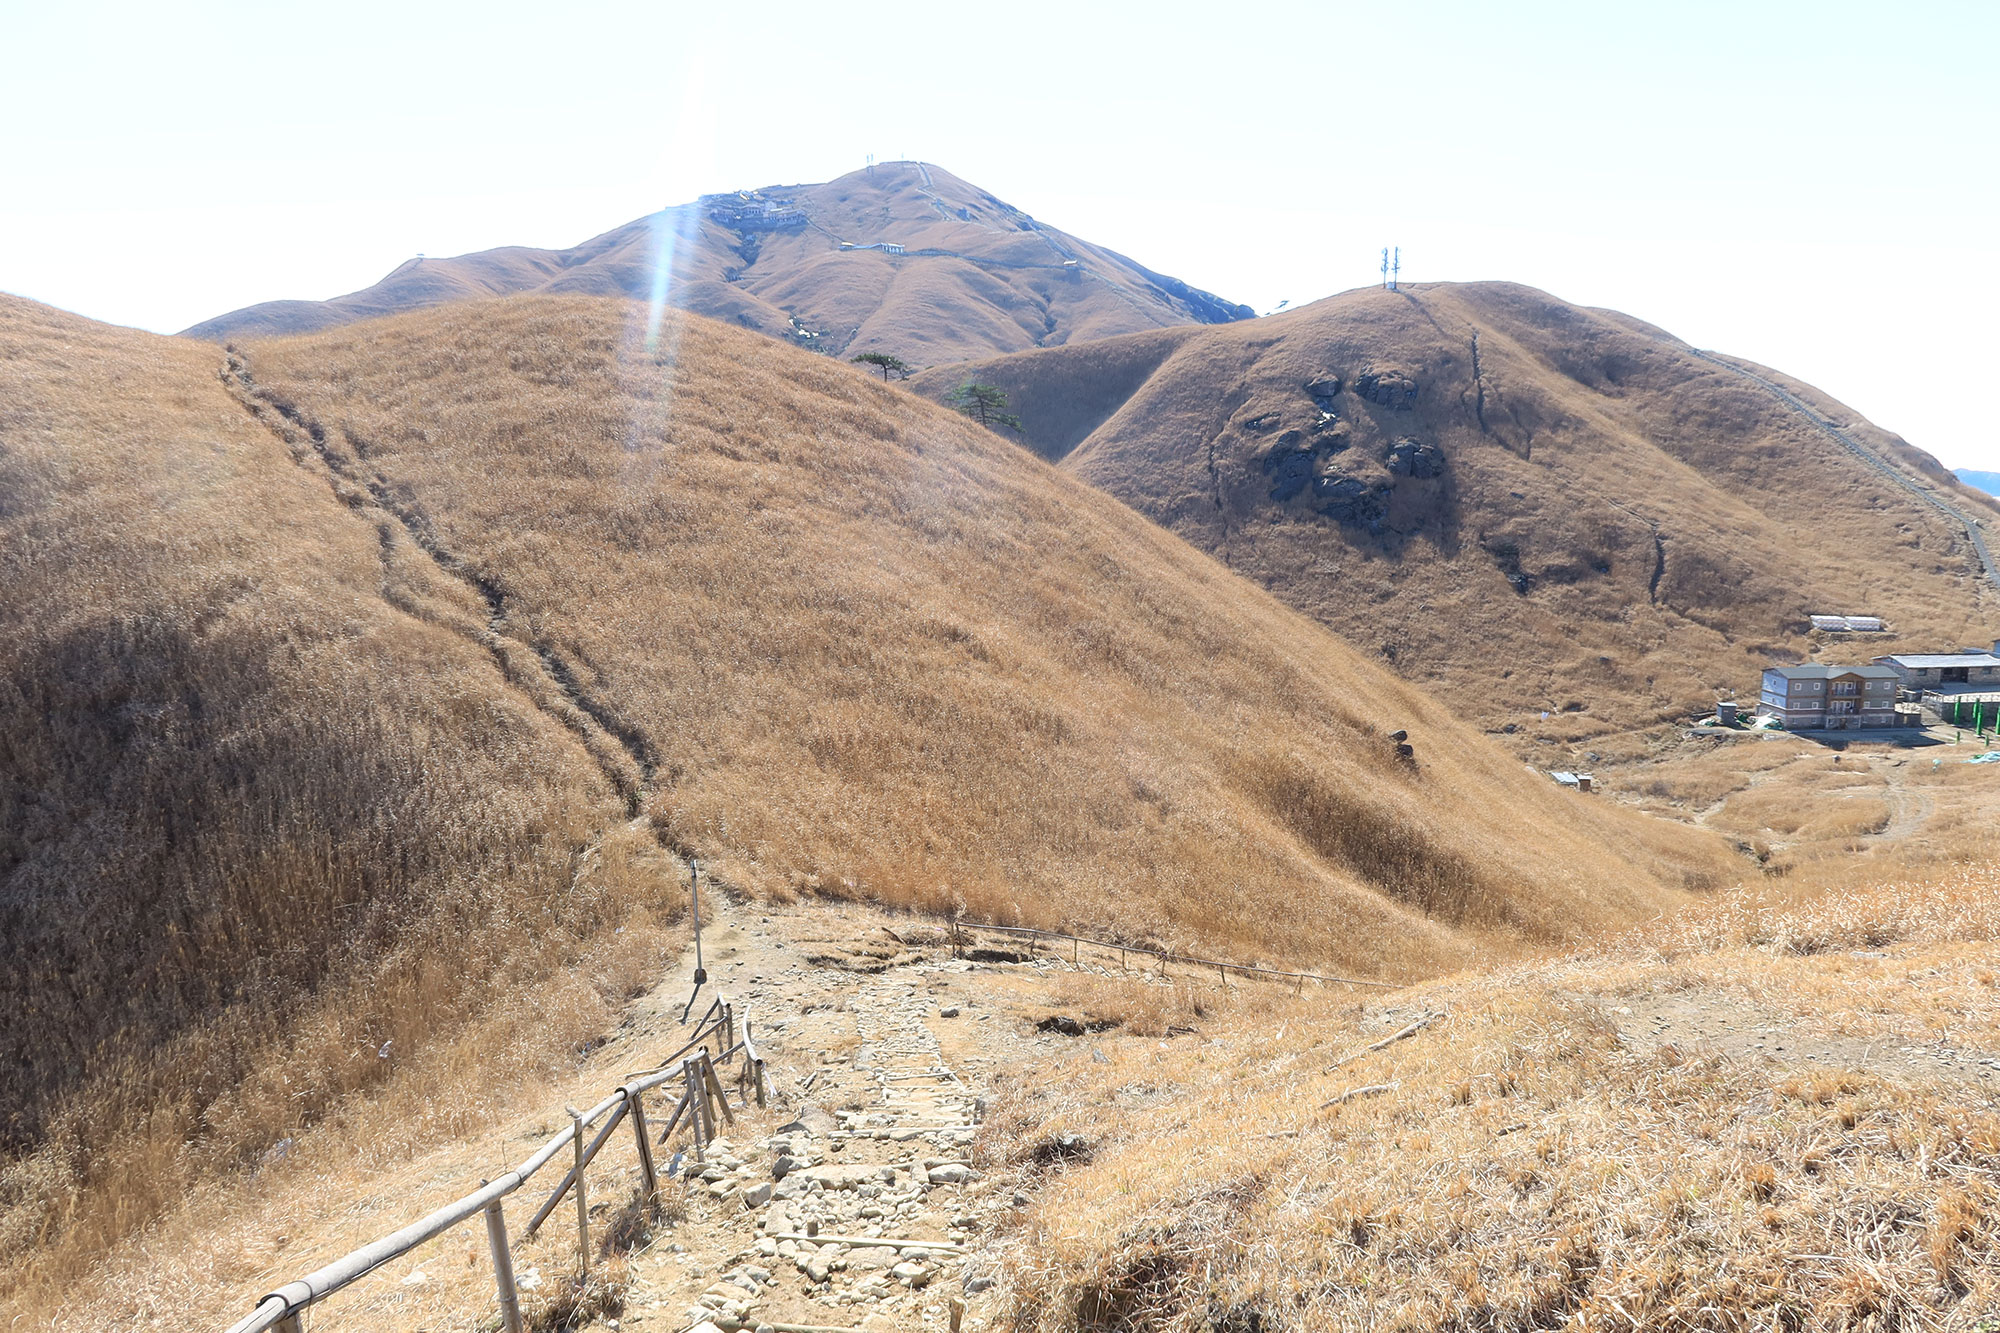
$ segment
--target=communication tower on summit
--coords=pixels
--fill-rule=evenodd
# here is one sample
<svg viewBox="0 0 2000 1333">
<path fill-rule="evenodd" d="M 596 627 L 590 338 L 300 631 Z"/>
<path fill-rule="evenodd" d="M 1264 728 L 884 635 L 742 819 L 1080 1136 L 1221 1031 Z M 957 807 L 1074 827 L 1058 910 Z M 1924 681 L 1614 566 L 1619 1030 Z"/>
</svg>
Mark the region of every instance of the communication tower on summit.
<svg viewBox="0 0 2000 1333">
<path fill-rule="evenodd" d="M 1397 290 L 1400 271 L 1400 247 L 1394 247 L 1392 260 L 1392 248 L 1384 247 L 1381 253 L 1382 288 L 1393 291 Z"/>
</svg>

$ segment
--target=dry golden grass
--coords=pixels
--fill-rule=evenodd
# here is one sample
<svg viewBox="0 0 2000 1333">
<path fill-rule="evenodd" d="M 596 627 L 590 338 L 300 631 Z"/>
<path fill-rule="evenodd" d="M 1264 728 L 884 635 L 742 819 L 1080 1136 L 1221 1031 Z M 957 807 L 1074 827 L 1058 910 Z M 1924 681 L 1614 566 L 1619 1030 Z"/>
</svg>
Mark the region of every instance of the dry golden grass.
<svg viewBox="0 0 2000 1333">
<path fill-rule="evenodd" d="M 1468 283 L 1357 290 L 1251 324 L 1140 333 L 928 371 L 909 386 L 935 399 L 971 376 L 1007 390 L 1031 446 L 1145 513 L 1490 727 L 1515 726 L 1506 743 L 1539 762 L 1567 757 L 1562 748 L 1709 711 L 1722 691 L 1753 701 L 1762 668 L 1786 660 L 1852 661 L 1887 652 L 1990 643 L 2000 625 L 2000 594 L 1980 574 L 1962 529 L 1869 469 L 1760 387 L 1692 354 L 1670 334 L 1614 312 L 1586 309 L 1514 283 Z M 1318 448 L 1315 466 L 1386 490 L 1379 528 L 1319 515 L 1310 491 L 1275 501 L 1268 456 L 1328 436 L 1304 384 L 1332 373 L 1348 386 L 1332 400 L 1340 449 Z M 2000 507 L 1942 479 L 1934 460 L 1808 387 L 1788 382 L 1799 396 L 1993 526 Z M 1809 631 L 1808 614 L 1829 609 L 1883 614 L 1894 636 L 1832 638 Z M 1384 454 L 1406 436 L 1443 449 L 1443 476 L 1392 480 Z M 1410 376 L 1419 394 L 1407 411 L 1368 401 L 1354 386 L 1368 372 Z"/>
<path fill-rule="evenodd" d="M 679 893 L 673 850 L 699 852 L 746 892 L 862 896 L 912 910 L 969 912 L 1404 978 L 1655 913 L 1730 872 L 1722 842 L 1564 795 L 1326 634 L 1122 507 L 990 435 L 849 368 L 696 319 L 674 327 L 678 364 L 630 351 L 634 309 L 612 300 L 518 297 L 256 347 L 227 375 L 215 348 L 100 327 L 12 299 L 0 304 L 0 563 L 0 751 L 0 999 L 5 1005 L 0 1234 L 7 1297 L 26 1312 L 171 1200 L 254 1167 L 277 1142 L 363 1106 L 404 1066 L 411 1080 L 378 1114 L 447 1135 L 460 1120 L 419 1111 L 486 1077 L 518 1081 L 563 1051 L 658 959 Z M 1399 763 L 1385 733 L 1408 727 L 1419 762 Z"/>
<path fill-rule="evenodd" d="M 1711 883 L 1730 863 L 1646 820 L 1565 800 L 1405 686 L 1126 510 L 995 437 L 860 373 L 700 319 L 675 326 L 678 366 L 631 350 L 638 312 L 618 302 L 517 297 L 256 346 L 246 352 L 263 395 L 319 428 L 336 467 L 393 497 L 496 596 L 508 622 L 569 664 L 599 713 L 653 769 L 645 805 L 677 845 L 714 859 L 728 879 L 757 893 L 859 895 L 902 906 L 1164 939 L 1194 933 L 1245 956 L 1326 961 L 1403 976 L 1462 959 L 1482 936 L 1553 938 L 1667 903 L 1659 884 Z M 1398 763 L 1385 732 L 1410 728 L 1419 766 Z"/>
<path fill-rule="evenodd" d="M 649 909 L 667 858 L 627 830 L 610 786 L 566 731 L 505 683 L 489 652 L 448 625 L 473 616 L 462 591 L 402 541 L 345 511 L 224 390 L 214 349 L 98 326 L 9 298 L 0 311 L 0 979 L 0 1297 L 48 1288 L 201 1181 L 254 1164 L 267 1150 L 441 1045 L 460 1054 L 435 1065 L 440 1088 L 469 1081 L 461 1035 L 475 1018 L 521 1043 L 483 1073 L 549 1057 L 578 1027 L 563 988 L 631 969 L 617 959 L 667 943 Z M 560 971 L 543 1036 L 509 997 L 552 969 Z"/>
<path fill-rule="evenodd" d="M 1888 802 L 1876 797 L 1833 794 L 1807 787 L 1802 789 L 1788 784 L 1784 789 L 1746 794 L 1729 802 L 1722 818 L 1713 821 L 1715 827 L 1752 834 L 1773 833 L 1800 840 L 1847 839 L 1883 831 L 1892 814 Z"/>
<path fill-rule="evenodd" d="M 1991 960 L 2000 929 L 2000 872 L 1985 865 L 1904 881 L 1737 900 L 1690 912 L 1588 956 L 1424 986 L 1363 1019 L 1359 1006 L 1283 998 L 1206 1028 L 1207 1040 L 1115 1046 L 1110 1067 L 1082 1058 L 1018 1085 L 991 1122 L 987 1151 L 1039 1194 L 1008 1242 L 1011 1317 L 1020 1329 L 1287 1329 L 1508 1330 L 1556 1327 L 1691 1330 L 1973 1329 L 2000 1307 L 2000 1121 L 1988 1059 L 2000 1050 L 2000 979 Z M 1079 1134 L 1091 1150 L 1055 1168 L 1036 1145 Z M 1413 1037 L 1367 1053 L 1365 1045 L 1427 1012 L 1441 1016 Z M 1330 1107 L 1344 1090 L 1388 1087 Z"/>
<path fill-rule="evenodd" d="M 1984 743 L 1952 745 L 1948 730 L 1934 729 L 1893 742 L 1849 739 L 1827 742 L 1780 734 L 1726 738 L 1672 734 L 1613 757 L 1597 770 L 1598 786 L 1604 797 L 1662 817 L 1679 819 L 1726 834 L 1769 875 L 1784 875 L 1809 866 L 1817 883 L 1834 862 L 1863 856 L 1873 863 L 1865 873 L 1890 879 L 1898 868 L 1989 854 L 1995 793 L 2000 791 L 2000 769 L 1965 762 L 1983 751 Z"/>
</svg>

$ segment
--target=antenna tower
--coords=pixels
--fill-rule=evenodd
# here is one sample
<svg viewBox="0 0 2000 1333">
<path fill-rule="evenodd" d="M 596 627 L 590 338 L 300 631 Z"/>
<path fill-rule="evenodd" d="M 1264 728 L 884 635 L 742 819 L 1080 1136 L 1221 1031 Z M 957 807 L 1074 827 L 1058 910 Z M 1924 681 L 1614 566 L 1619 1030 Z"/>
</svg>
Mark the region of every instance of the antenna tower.
<svg viewBox="0 0 2000 1333">
<path fill-rule="evenodd" d="M 1400 270 L 1400 247 L 1395 247 L 1394 256 L 1391 267 L 1391 276 L 1389 286 L 1392 291 L 1398 290 Z"/>
<path fill-rule="evenodd" d="M 872 152 L 867 155 L 867 171 L 872 177 L 873 171 L 873 167 L 875 163 L 875 157 Z"/>
<path fill-rule="evenodd" d="M 1386 290 L 1388 286 L 1389 260 L 1389 249 L 1385 246 L 1382 252 L 1381 267 L 1382 279 L 1381 284 Z"/>
</svg>

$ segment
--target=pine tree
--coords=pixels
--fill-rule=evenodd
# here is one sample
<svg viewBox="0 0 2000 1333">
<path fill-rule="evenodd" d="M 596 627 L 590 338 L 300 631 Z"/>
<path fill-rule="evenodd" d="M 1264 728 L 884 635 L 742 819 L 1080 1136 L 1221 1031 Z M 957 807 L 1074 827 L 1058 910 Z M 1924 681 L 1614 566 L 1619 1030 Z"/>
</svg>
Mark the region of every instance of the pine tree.
<svg viewBox="0 0 2000 1333">
<path fill-rule="evenodd" d="M 1019 417 L 1007 411 L 1007 395 L 999 387 L 967 381 L 951 394 L 947 401 L 953 407 L 987 427 L 1002 426 L 1018 432 L 1023 428 Z"/>
<path fill-rule="evenodd" d="M 885 383 L 893 376 L 907 379 L 914 369 L 898 358 L 887 354 L 876 352 L 868 352 L 850 358 L 851 362 L 869 365 L 880 369 Z"/>
</svg>

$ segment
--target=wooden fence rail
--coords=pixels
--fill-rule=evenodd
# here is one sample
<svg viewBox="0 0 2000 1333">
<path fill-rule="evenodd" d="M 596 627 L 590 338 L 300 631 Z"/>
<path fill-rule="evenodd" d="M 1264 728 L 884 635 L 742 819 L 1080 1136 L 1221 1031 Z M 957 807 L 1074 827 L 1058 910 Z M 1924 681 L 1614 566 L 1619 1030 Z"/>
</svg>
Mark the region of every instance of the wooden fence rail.
<svg viewBox="0 0 2000 1333">
<path fill-rule="evenodd" d="M 734 1122 L 715 1065 L 741 1056 L 737 1077 L 740 1100 L 766 1104 L 765 1064 L 752 1043 L 749 1020 L 726 998 L 717 998 L 696 1025 L 691 1039 L 652 1069 L 633 1076 L 588 1111 L 569 1110 L 570 1123 L 512 1171 L 432 1213 L 266 1295 L 251 1313 L 230 1327 L 227 1333 L 301 1333 L 300 1312 L 459 1224 L 483 1212 L 492 1259 L 503 1333 L 521 1333 L 524 1327 L 502 1202 L 566 1148 L 572 1151 L 572 1166 L 520 1236 L 528 1239 L 568 1192 L 576 1193 L 580 1268 L 589 1272 L 588 1212 L 583 1185 L 585 1170 L 621 1121 L 629 1117 L 635 1129 L 645 1196 L 649 1201 L 659 1190 L 643 1099 L 646 1093 L 677 1081 L 684 1089 L 656 1141 L 664 1144 L 684 1121 L 693 1138 L 697 1159 L 705 1158 L 706 1142 L 716 1136 L 717 1115 Z M 586 1146 L 585 1132 L 598 1126 Z"/>
<path fill-rule="evenodd" d="M 1299 982 L 1312 981 L 1327 985 L 1342 985 L 1400 990 L 1401 983 L 1330 976 L 1315 973 L 1279 970 L 1213 959 L 1197 958 L 1142 946 L 1093 939 L 1036 928 L 994 925 L 955 919 L 950 924 L 953 951 L 955 956 L 963 953 L 969 934 L 980 931 L 995 932 L 1015 937 L 1071 943 L 1072 947 L 1072 964 L 1080 964 L 1080 949 L 1084 946 L 1119 954 L 1122 965 L 1127 955 L 1141 955 L 1161 962 L 1215 970 L 1224 981 L 1232 974 Z"/>
<path fill-rule="evenodd" d="M 652 1145 L 667 1142 L 679 1127 L 688 1128 L 698 1160 L 704 1160 L 707 1142 L 718 1136 L 718 1120 L 735 1123 L 716 1065 L 737 1059 L 738 1100 L 767 1104 L 766 1064 L 754 1045 L 750 1023 L 725 996 L 717 998 L 697 1023 L 690 1039 L 651 1069 L 639 1072 L 587 1111 L 569 1110 L 570 1124 L 510 1172 L 434 1212 L 266 1295 L 252 1311 L 226 1333 L 301 1333 L 300 1312 L 475 1215 L 485 1214 L 503 1333 L 521 1333 L 524 1327 L 502 1202 L 568 1147 L 573 1164 L 519 1235 L 529 1239 L 569 1193 L 576 1193 L 580 1269 L 589 1272 L 589 1238 L 584 1173 L 622 1120 L 630 1119 L 634 1129 L 645 1197 L 650 1200 L 659 1190 Z M 1038 929 L 954 920 L 949 925 L 953 954 L 962 955 L 976 932 L 1071 944 L 1072 963 L 1080 964 L 1083 946 L 1120 955 L 1121 965 L 1132 955 L 1216 972 L 1224 980 L 1236 976 L 1397 990 L 1398 983 L 1266 968 Z M 657 1136 L 646 1117 L 643 1095 L 677 1081 L 682 1091 Z"/>
</svg>

